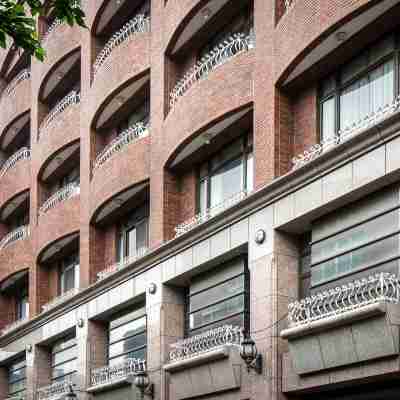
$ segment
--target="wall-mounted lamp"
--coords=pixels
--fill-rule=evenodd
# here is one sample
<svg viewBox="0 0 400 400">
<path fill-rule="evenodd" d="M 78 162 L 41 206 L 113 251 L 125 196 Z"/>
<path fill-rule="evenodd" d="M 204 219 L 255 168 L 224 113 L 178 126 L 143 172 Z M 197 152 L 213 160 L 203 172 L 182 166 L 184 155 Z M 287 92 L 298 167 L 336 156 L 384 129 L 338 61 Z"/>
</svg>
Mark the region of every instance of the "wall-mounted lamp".
<svg viewBox="0 0 400 400">
<path fill-rule="evenodd" d="M 248 372 L 250 372 L 250 369 L 254 369 L 258 374 L 262 374 L 262 356 L 258 352 L 256 345 L 253 339 L 249 335 L 242 340 L 240 347 L 240 354 L 241 358 L 245 361 L 247 368 Z"/>
<path fill-rule="evenodd" d="M 65 400 L 77 400 L 78 396 L 77 396 L 76 392 L 86 392 L 82 390 L 75 390 L 75 392 L 73 386 L 75 385 L 71 383 L 71 384 L 68 385 L 68 392 L 60 399 Z"/>
<path fill-rule="evenodd" d="M 134 385 L 140 390 L 143 399 L 145 395 L 150 396 L 153 400 L 154 396 L 154 384 L 150 382 L 149 376 L 148 376 L 147 372 L 143 371 L 139 371 L 141 372 L 136 373 L 133 380 Z"/>
<path fill-rule="evenodd" d="M 84 324 L 84 320 L 83 318 L 79 318 L 77 322 L 77 326 L 80 328 L 83 328 Z"/>
<path fill-rule="evenodd" d="M 29 353 L 31 353 L 33 349 L 33 348 L 32 344 L 27 344 L 26 347 L 26 351 Z"/>
</svg>

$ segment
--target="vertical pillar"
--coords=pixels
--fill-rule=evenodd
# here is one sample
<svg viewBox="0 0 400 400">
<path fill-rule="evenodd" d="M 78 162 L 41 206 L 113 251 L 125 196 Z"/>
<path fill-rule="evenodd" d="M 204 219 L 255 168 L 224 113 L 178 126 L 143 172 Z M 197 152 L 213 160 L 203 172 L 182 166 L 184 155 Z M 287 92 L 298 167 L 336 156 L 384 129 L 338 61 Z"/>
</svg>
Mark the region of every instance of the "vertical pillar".
<svg viewBox="0 0 400 400">
<path fill-rule="evenodd" d="M 47 348 L 37 345 L 32 345 L 31 351 L 26 351 L 27 393 L 27 400 L 33 400 L 37 399 L 37 392 L 39 388 L 49 385 L 51 381 L 51 356 L 49 351 Z"/>
<path fill-rule="evenodd" d="M 2 399 L 6 399 L 8 396 L 8 371 L 7 367 L 1 367 L 0 370 L 0 396 Z"/>
</svg>

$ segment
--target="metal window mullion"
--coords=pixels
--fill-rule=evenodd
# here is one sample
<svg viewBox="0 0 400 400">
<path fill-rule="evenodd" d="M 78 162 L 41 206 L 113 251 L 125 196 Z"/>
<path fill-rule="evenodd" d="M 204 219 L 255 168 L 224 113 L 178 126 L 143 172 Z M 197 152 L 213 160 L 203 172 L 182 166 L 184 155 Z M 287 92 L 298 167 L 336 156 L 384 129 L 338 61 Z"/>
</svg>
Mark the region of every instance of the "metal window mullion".
<svg viewBox="0 0 400 400">
<path fill-rule="evenodd" d="M 145 348 L 147 348 L 147 344 L 143 344 L 145 345 L 138 346 L 127 351 L 125 351 L 114 356 L 108 358 L 109 360 L 110 361 L 119 357 L 135 352 L 141 350 Z"/>
<path fill-rule="evenodd" d="M 72 361 L 76 360 L 78 357 L 76 356 L 74 357 L 66 360 L 57 364 L 51 364 L 51 369 L 56 368 Z"/>
<path fill-rule="evenodd" d="M 138 317 L 123 323 L 122 324 L 112 328 L 107 329 L 110 331 L 108 332 L 110 332 L 121 327 L 138 320 L 144 318 L 146 318 L 146 314 L 144 314 Z M 147 318 L 146 320 L 146 326 L 147 324 Z"/>
<path fill-rule="evenodd" d="M 229 315 L 223 318 L 216 320 L 212 321 L 212 322 L 201 325 L 193 329 L 190 329 L 190 332 L 196 331 L 205 327 L 216 324 L 223 321 L 227 320 L 236 316 L 243 315 L 244 315 L 244 308 L 242 311 L 235 313 Z"/>
<path fill-rule="evenodd" d="M 142 329 L 144 330 L 140 332 L 117 340 L 113 342 L 109 342 L 109 346 L 119 343 L 123 341 L 125 341 L 134 337 L 139 336 L 147 332 L 147 329 Z"/>
<path fill-rule="evenodd" d="M 206 309 L 214 306 L 225 302 L 235 298 L 241 296 L 245 294 L 245 288 L 243 291 L 236 293 L 235 294 L 224 298 L 213 303 L 211 303 L 205 306 L 202 306 L 192 311 L 190 311 L 190 314 L 192 314 Z"/>
<path fill-rule="evenodd" d="M 244 271 L 240 273 L 224 280 L 212 285 L 211 285 L 204 289 L 202 289 L 192 294 L 189 293 L 189 298 L 205 292 L 226 283 L 235 279 L 243 275 L 244 275 Z"/>
</svg>

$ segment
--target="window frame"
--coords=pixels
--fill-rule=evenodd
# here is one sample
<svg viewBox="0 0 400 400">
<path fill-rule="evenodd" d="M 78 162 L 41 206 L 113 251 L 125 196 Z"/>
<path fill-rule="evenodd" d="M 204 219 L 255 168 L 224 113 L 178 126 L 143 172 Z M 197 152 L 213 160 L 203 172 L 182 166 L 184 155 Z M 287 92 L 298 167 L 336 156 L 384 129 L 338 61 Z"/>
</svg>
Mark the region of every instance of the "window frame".
<svg viewBox="0 0 400 400">
<path fill-rule="evenodd" d="M 53 343 L 50 354 L 50 367 L 51 371 L 50 376 L 51 383 L 53 383 L 61 381 L 65 381 L 65 378 L 70 376 L 73 377 L 77 373 L 77 369 L 56 377 L 56 378 L 53 377 L 53 373 L 57 367 L 58 367 L 75 360 L 77 361 L 78 357 L 77 351 L 78 351 L 76 334 L 75 333 L 66 336 L 63 338 Z M 53 359 L 54 355 L 62 353 L 71 350 L 72 348 L 76 348 L 75 356 L 58 363 L 53 363 Z M 66 347 L 56 351 L 54 351 L 54 347 L 61 343 L 64 343 L 74 338 L 75 339 L 74 343 Z"/>
<path fill-rule="evenodd" d="M 19 357 L 12 361 L 7 367 L 7 394 L 8 398 L 24 395 L 26 392 L 27 386 L 26 367 L 27 369 L 26 362 L 26 358 L 24 357 Z M 10 378 L 11 372 L 20 371 L 25 369 L 24 377 L 13 381 L 12 382 Z M 10 385 L 24 381 L 25 381 L 24 387 L 22 389 L 15 391 L 11 392 L 10 389 Z M 23 365 L 17 368 L 13 369 L 13 366 L 22 362 L 24 363 Z"/>
<path fill-rule="evenodd" d="M 66 293 L 70 290 L 77 289 L 79 286 L 79 278 L 77 280 L 77 275 L 79 276 L 80 270 L 77 271 L 77 267 L 80 268 L 80 259 L 79 250 L 70 254 L 64 258 L 59 262 L 59 268 L 58 291 L 58 295 L 62 295 Z M 64 278 L 67 271 L 71 270 L 72 268 L 74 272 L 74 288 L 65 291 L 65 283 Z"/>
</svg>

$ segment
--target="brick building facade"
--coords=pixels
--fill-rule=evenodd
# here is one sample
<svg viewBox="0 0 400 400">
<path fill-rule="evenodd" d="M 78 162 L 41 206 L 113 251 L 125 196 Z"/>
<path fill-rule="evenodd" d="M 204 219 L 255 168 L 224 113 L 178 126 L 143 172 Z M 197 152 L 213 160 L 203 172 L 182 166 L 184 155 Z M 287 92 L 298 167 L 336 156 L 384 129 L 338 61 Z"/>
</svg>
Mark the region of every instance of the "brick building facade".
<svg viewBox="0 0 400 400">
<path fill-rule="evenodd" d="M 400 90 L 400 2 L 394 0 L 82 0 L 88 29 L 67 26 L 50 15 L 37 21 L 46 58 L 40 63 L 10 44 L 0 55 L 0 397 L 46 400 L 76 395 L 81 399 L 140 398 L 139 375 L 143 372 L 152 384 L 142 395 L 163 400 L 204 399 L 390 399 L 399 397 L 400 271 L 400 136 L 399 132 Z M 240 352 L 247 337 L 253 339 L 259 355 L 248 369 Z"/>
</svg>

